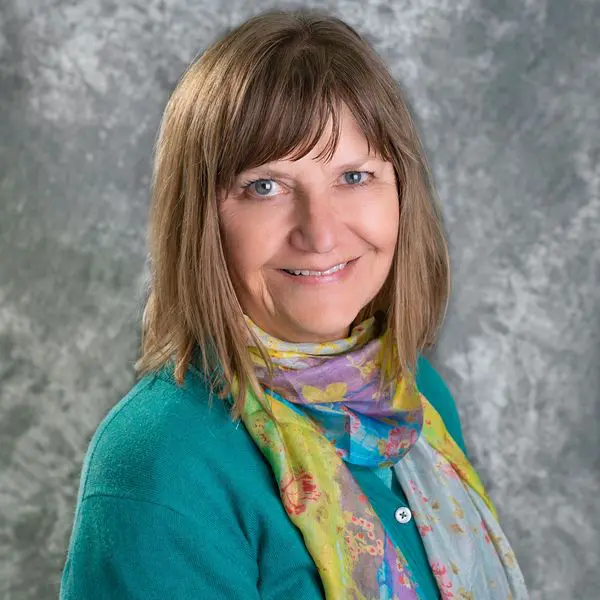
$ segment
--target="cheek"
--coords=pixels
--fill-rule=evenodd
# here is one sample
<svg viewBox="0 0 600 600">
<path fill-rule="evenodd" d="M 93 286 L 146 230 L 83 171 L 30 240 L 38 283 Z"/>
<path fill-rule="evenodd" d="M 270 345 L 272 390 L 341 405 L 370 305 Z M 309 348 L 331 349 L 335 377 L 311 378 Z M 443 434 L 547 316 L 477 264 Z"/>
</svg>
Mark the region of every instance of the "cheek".
<svg viewBox="0 0 600 600">
<path fill-rule="evenodd" d="M 235 278 L 247 285 L 252 285 L 252 281 L 260 274 L 263 266 L 268 263 L 276 251 L 276 246 L 278 242 L 276 231 L 272 231 L 268 220 L 257 218 L 254 211 L 246 211 L 223 209 L 221 213 L 221 231 L 226 258 L 231 272 L 235 274 Z"/>
<path fill-rule="evenodd" d="M 366 210 L 362 211 L 359 220 L 363 235 L 372 246 L 382 252 L 394 252 L 397 240 L 399 223 L 399 204 L 397 196 L 388 194 L 383 194 L 370 203 Z"/>
</svg>

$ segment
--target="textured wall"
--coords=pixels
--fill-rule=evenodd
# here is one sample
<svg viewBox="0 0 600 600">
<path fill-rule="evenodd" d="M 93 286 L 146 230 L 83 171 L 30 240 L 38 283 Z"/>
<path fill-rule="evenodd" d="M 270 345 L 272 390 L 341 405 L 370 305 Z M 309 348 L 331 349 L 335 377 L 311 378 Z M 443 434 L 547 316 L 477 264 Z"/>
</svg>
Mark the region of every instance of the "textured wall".
<svg viewBox="0 0 600 600">
<path fill-rule="evenodd" d="M 506 2 L 490 0 L 353 0 L 311 4 L 332 9 L 367 35 L 404 86 L 423 133 L 447 219 L 455 276 L 452 302 L 435 358 L 457 398 L 469 446 L 497 504 L 535 598 L 600 598 L 600 482 L 598 452 L 600 409 L 600 198 L 599 185 L 600 3 L 541 0 Z M 144 232 L 152 146 L 162 108 L 183 67 L 218 31 L 269 5 L 245 0 L 79 0 L 1 0 L 0 19 L 0 597 L 15 600 L 55 598 L 72 519 L 81 460 L 94 426 L 133 383 L 144 266 Z"/>
</svg>

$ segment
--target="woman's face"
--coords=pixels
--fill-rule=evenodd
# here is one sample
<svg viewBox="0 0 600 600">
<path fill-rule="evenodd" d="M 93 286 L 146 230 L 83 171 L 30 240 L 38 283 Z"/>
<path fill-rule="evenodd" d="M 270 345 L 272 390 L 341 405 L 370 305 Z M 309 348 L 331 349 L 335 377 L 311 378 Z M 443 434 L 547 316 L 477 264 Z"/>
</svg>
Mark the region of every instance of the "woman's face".
<svg viewBox="0 0 600 600">
<path fill-rule="evenodd" d="M 367 153 L 367 141 L 347 108 L 341 115 L 340 139 L 335 154 L 329 162 L 315 159 L 329 137 L 330 127 L 311 153 L 296 161 L 279 160 L 242 172 L 220 206 L 221 225 L 228 268 L 243 311 L 261 328 L 279 339 L 295 342 L 320 342 L 344 338 L 360 310 L 374 298 L 387 278 L 395 251 L 399 221 L 399 202 L 393 165 Z"/>
</svg>

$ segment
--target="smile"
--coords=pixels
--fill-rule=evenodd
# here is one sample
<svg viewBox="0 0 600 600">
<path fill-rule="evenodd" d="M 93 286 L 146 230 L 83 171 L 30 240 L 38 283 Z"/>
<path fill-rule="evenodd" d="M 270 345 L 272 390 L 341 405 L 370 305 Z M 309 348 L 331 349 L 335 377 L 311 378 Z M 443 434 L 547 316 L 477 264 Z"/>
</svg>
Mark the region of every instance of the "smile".
<svg viewBox="0 0 600 600">
<path fill-rule="evenodd" d="M 337 264 L 330 268 L 324 271 L 309 270 L 301 269 L 282 269 L 286 272 L 292 275 L 299 276 L 324 277 L 335 273 L 344 269 L 351 261 L 346 262 Z"/>
</svg>

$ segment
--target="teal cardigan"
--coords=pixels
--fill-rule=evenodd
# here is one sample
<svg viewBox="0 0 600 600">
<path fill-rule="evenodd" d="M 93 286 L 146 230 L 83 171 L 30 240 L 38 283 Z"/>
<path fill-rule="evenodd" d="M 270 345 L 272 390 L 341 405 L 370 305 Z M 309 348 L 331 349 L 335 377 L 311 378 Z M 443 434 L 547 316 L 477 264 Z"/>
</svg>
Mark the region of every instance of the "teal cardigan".
<svg viewBox="0 0 600 600">
<path fill-rule="evenodd" d="M 92 438 L 83 465 L 73 528 L 62 577 L 60 600 L 200 600 L 321 600 L 325 597 L 319 574 L 298 530 L 286 515 L 270 468 L 241 422 L 233 424 L 222 401 L 215 397 L 209 409 L 208 390 L 198 373 L 189 369 L 182 387 L 177 386 L 168 370 L 144 376 L 106 416 Z M 427 600 L 440 597 L 413 519 L 402 525 L 393 518 L 397 507 L 409 505 L 400 487 L 382 472 L 350 466 L 353 474 L 396 544 L 400 546 Z M 417 368 L 417 385 L 445 420 L 446 427 L 464 450 L 464 443 L 455 404 L 445 384 L 427 360 L 420 357 Z"/>
</svg>

